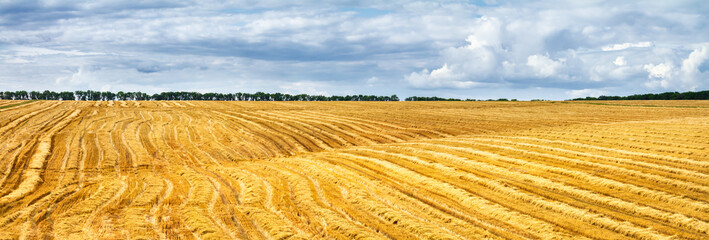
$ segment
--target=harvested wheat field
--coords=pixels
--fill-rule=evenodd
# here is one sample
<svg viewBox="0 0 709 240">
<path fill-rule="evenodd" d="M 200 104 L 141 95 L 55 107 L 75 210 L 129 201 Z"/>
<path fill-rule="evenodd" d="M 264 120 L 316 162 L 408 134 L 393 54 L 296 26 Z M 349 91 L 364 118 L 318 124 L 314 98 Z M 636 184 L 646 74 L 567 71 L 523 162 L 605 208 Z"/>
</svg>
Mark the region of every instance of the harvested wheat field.
<svg viewBox="0 0 709 240">
<path fill-rule="evenodd" d="M 594 102 L 226 102 L 111 101 L 105 102 L 71 101 L 0 101 L 0 239 L 415 239 L 709 239 L 709 111 L 707 101 L 675 102 L 663 101 L 598 104 Z"/>
</svg>

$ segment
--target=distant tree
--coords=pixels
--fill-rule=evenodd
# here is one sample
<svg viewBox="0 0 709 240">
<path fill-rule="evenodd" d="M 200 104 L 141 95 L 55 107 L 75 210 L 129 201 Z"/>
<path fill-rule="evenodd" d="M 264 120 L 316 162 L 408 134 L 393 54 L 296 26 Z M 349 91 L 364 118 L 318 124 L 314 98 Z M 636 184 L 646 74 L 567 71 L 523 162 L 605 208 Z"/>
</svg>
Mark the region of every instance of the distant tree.
<svg viewBox="0 0 709 240">
<path fill-rule="evenodd" d="M 603 96 L 595 97 L 575 98 L 571 100 L 709 100 L 709 91 L 701 91 L 699 92 L 682 92 L 684 93 L 676 92 L 667 92 L 656 94 L 639 94 L 621 97 L 622 96 Z"/>
<path fill-rule="evenodd" d="M 73 92 L 55 92 L 47 90 L 42 92 L 36 91 L 18 91 L 12 92 L 10 91 L 0 92 L 0 99 L 4 99 L 25 100 L 29 99 L 36 100 L 76 100 L 81 101 L 144 100 L 171 100 L 175 101 L 190 100 L 225 101 L 400 101 L 397 95 L 386 96 L 368 95 L 352 95 L 340 96 L 336 95 L 330 96 L 301 94 L 295 95 L 279 93 L 267 93 L 263 92 L 249 93 L 209 93 L 187 92 L 163 92 L 150 95 L 142 92 L 127 92 L 119 91 L 117 94 L 109 91 L 78 90 Z M 423 98 L 425 97 L 413 97 L 412 99 L 423 101 L 441 100 L 450 101 L 461 101 L 458 99 L 447 99 L 435 97 Z"/>
<path fill-rule="evenodd" d="M 126 95 L 123 91 L 119 91 L 116 95 L 117 100 L 125 101 L 127 97 Z"/>
<path fill-rule="evenodd" d="M 60 100 L 76 100 L 75 96 L 73 92 L 64 91 L 64 92 L 59 93 L 59 96 Z"/>
<path fill-rule="evenodd" d="M 41 99 L 41 93 L 37 91 L 31 91 L 29 94 L 29 99 L 32 100 L 36 100 Z"/>
<path fill-rule="evenodd" d="M 405 101 L 462 101 L 459 99 L 453 98 L 449 98 L 431 97 L 425 97 L 411 96 L 413 97 L 409 97 L 405 98 Z"/>
<path fill-rule="evenodd" d="M 113 93 L 108 91 L 103 91 L 105 92 L 101 92 L 101 97 L 99 98 L 103 101 L 108 101 L 115 100 L 116 94 Z"/>
</svg>

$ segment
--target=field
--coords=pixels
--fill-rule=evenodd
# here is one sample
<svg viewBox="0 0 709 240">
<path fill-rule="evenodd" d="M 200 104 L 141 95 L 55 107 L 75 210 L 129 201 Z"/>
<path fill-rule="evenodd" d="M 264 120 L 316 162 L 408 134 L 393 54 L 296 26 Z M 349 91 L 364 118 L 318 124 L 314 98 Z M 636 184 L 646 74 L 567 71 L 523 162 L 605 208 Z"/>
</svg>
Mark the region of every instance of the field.
<svg viewBox="0 0 709 240">
<path fill-rule="evenodd" d="M 431 239 L 709 239 L 709 101 L 549 102 L 224 102 L 110 101 L 106 102 L 70 101 L 0 101 L 0 239 Z"/>
</svg>

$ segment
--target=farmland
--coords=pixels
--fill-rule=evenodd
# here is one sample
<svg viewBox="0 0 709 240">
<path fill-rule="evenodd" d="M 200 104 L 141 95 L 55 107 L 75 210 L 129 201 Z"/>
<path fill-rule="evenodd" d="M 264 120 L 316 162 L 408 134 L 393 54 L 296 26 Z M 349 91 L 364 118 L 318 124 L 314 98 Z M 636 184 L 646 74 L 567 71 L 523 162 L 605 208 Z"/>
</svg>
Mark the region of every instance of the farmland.
<svg viewBox="0 0 709 240">
<path fill-rule="evenodd" d="M 0 101 L 0 239 L 44 238 L 67 239 L 578 239 L 709 239 L 709 103 L 705 101 L 560 102 L 233 102 L 202 101 Z"/>
</svg>

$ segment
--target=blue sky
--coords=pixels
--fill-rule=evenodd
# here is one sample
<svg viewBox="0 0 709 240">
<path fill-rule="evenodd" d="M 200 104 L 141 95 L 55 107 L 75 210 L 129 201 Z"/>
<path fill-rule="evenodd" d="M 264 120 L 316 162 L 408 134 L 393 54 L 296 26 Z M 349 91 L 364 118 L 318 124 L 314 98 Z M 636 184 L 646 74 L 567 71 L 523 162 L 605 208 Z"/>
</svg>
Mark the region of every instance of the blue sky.
<svg viewBox="0 0 709 240">
<path fill-rule="evenodd" d="M 157 92 L 166 91 L 235 92 L 274 92 L 334 95 L 363 94 L 471 98 L 566 99 L 575 97 L 673 91 L 696 91 L 709 89 L 709 5 L 704 1 L 375 1 L 242 1 L 122 1 L 118 0 L 64 1 L 0 0 L 0 90 L 93 90 Z"/>
</svg>

